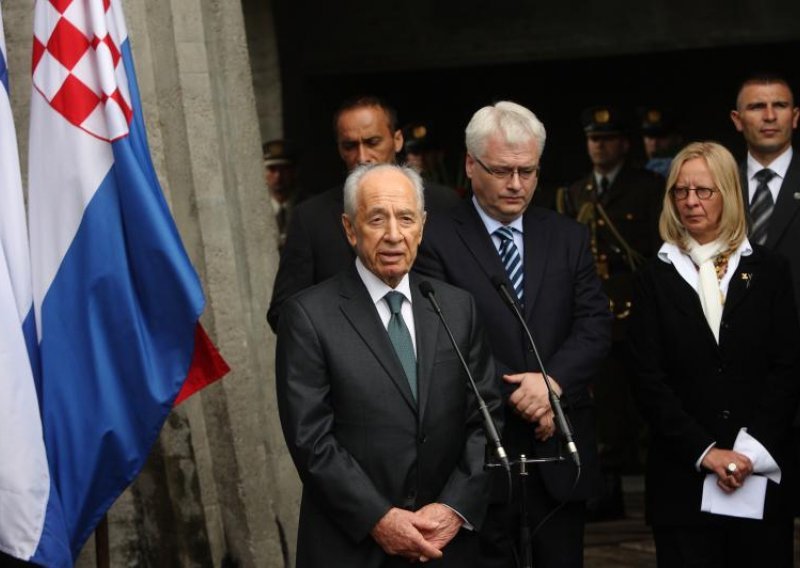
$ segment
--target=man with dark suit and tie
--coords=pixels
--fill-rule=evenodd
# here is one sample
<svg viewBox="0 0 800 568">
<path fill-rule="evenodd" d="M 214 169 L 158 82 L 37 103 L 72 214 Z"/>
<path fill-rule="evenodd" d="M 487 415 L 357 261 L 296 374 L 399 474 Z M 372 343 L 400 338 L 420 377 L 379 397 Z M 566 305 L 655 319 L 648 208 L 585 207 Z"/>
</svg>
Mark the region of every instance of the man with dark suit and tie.
<svg viewBox="0 0 800 568">
<path fill-rule="evenodd" d="M 278 404 L 285 438 L 303 484 L 297 551 L 297 567 L 378 567 L 407 565 L 409 561 L 430 561 L 433 565 L 453 567 L 476 566 L 477 535 L 488 504 L 490 478 L 483 468 L 485 440 L 477 404 L 459 360 L 437 315 L 419 290 L 421 277 L 408 274 L 416 256 L 425 220 L 422 180 L 412 169 L 387 164 L 359 167 L 345 182 L 342 224 L 358 258 L 340 274 L 287 300 L 280 321 L 276 364 Z M 439 281 L 429 281 L 478 388 L 496 420 L 501 418 L 500 401 L 491 354 L 480 325 L 474 300 L 465 292 Z"/>
<path fill-rule="evenodd" d="M 800 155 L 795 155 L 792 146 L 792 135 L 797 126 L 800 113 L 788 82 L 778 75 L 752 75 L 741 84 L 736 101 L 736 109 L 731 111 L 731 118 L 737 130 L 743 134 L 748 150 L 747 157 L 740 170 L 745 203 L 749 211 L 750 221 L 749 239 L 781 254 L 790 261 L 796 301 L 800 301 Z"/>
<path fill-rule="evenodd" d="M 267 320 L 272 329 L 277 332 L 282 304 L 293 294 L 334 275 L 352 263 L 356 256 L 347 239 L 341 223 L 343 208 L 342 186 L 340 184 L 300 204 L 293 210 L 274 285 Z M 403 133 L 397 126 L 396 111 L 383 99 L 372 96 L 360 96 L 344 102 L 334 116 L 334 123 L 338 152 L 348 172 L 363 164 L 394 164 L 396 155 L 403 147 Z M 424 182 L 428 209 L 432 211 L 449 208 L 459 202 L 458 194 L 450 188 L 431 182 Z"/>
<path fill-rule="evenodd" d="M 511 457 L 548 457 L 560 454 L 560 436 L 554 436 L 553 412 L 540 368 L 525 338 L 524 330 L 502 298 L 495 284 L 500 279 L 516 298 L 555 389 L 566 405 L 583 466 L 578 485 L 574 486 L 577 470 L 570 460 L 531 467 L 526 482 L 528 522 L 534 528 L 562 502 L 567 501 L 533 535 L 533 564 L 538 567 L 582 566 L 585 499 L 597 492 L 599 481 L 594 431 L 595 417 L 589 383 L 609 349 L 611 338 L 611 313 L 595 269 L 587 227 L 552 211 L 529 206 L 537 184 L 539 164 L 546 137 L 544 126 L 528 109 L 507 101 L 479 109 L 466 128 L 466 173 L 471 181 L 474 196 L 447 213 L 430 216 L 415 270 L 426 276 L 438 278 L 472 292 L 485 323 L 507 404 L 504 444 Z M 504 486 L 499 476 L 481 539 L 481 567 L 513 567 L 513 542 L 521 522 L 518 497 L 506 506 Z M 519 476 L 514 495 L 519 496 Z"/>
<path fill-rule="evenodd" d="M 757 74 L 749 77 L 740 85 L 736 101 L 736 109 L 731 111 L 731 118 L 737 130 L 743 134 L 748 151 L 746 160 L 740 165 L 740 175 L 744 201 L 749 217 L 749 241 L 777 252 L 789 261 L 796 305 L 800 305 L 800 155 L 793 154 L 792 135 L 797 126 L 800 113 L 791 88 L 785 78 L 774 74 Z M 794 420 L 793 435 L 796 454 L 800 460 L 800 411 Z M 800 517 L 800 494 L 795 499 L 795 514 Z"/>
</svg>

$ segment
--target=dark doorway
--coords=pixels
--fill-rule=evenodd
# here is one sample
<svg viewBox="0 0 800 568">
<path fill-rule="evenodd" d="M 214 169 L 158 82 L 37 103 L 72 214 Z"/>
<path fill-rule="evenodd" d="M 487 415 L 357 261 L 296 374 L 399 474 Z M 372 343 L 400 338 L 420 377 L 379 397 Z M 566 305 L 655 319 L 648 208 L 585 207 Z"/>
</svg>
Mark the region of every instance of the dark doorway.
<svg viewBox="0 0 800 568">
<path fill-rule="evenodd" d="M 796 90 L 800 73 L 795 66 L 763 63 L 787 59 L 800 47 L 798 42 L 777 44 L 742 46 L 596 58 L 571 59 L 447 69 L 360 74 L 320 74 L 306 77 L 299 91 L 305 100 L 287 102 L 285 124 L 289 135 L 302 141 L 304 186 L 315 192 L 323 190 L 341 180 L 344 171 L 336 153 L 332 134 L 331 115 L 342 100 L 357 93 L 377 93 L 397 105 L 401 124 L 412 121 L 425 121 L 446 153 L 448 168 L 460 172 L 463 153 L 463 130 L 473 112 L 482 106 L 501 99 L 513 100 L 532 109 L 547 126 L 548 139 L 542 165 L 541 185 L 550 186 L 568 183 L 580 177 L 589 167 L 580 120 L 580 109 L 596 104 L 614 104 L 632 109 L 645 104 L 662 105 L 679 115 L 685 140 L 713 139 L 724 143 L 740 159 L 744 145 L 729 119 L 738 84 L 743 76 L 755 70 L 769 69 L 784 74 Z"/>
</svg>

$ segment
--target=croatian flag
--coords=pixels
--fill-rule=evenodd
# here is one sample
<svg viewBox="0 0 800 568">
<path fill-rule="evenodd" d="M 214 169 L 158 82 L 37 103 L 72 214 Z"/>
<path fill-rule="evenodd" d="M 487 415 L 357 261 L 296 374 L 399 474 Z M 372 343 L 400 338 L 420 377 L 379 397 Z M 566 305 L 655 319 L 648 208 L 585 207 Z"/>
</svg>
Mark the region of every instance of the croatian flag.
<svg viewBox="0 0 800 568">
<path fill-rule="evenodd" d="M 16 137 L 9 97 L 9 86 L 2 14 L 0 6 L 0 551 L 18 558 L 29 558 L 33 553 L 41 536 L 50 486 L 50 482 L 32 365 L 36 360 L 30 268 L 27 232 Z"/>
<path fill-rule="evenodd" d="M 159 185 L 150 157 L 124 18 L 120 0 L 39 0 L 35 1 L 29 165 L 29 213 L 33 300 L 41 370 L 38 393 L 50 480 L 41 535 L 29 559 L 47 566 L 69 566 L 109 507 L 140 470 L 172 406 L 189 393 L 222 376 L 229 370 L 197 322 L 205 304 L 200 282 L 186 254 Z"/>
</svg>

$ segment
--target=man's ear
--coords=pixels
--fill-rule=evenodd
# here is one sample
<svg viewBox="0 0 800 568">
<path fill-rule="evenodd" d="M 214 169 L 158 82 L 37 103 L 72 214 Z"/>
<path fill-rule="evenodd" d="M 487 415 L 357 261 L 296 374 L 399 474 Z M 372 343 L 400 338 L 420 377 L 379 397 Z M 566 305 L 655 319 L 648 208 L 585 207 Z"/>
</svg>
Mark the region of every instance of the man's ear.
<svg viewBox="0 0 800 568">
<path fill-rule="evenodd" d="M 355 247 L 357 241 L 355 231 L 353 224 L 347 214 L 343 212 L 342 217 L 342 221 L 343 225 L 349 244 L 353 247 Z"/>
<path fill-rule="evenodd" d="M 472 177 L 472 173 L 475 166 L 475 161 L 473 157 L 467 152 L 465 160 L 465 171 L 466 175 L 470 180 Z"/>
<path fill-rule="evenodd" d="M 393 137 L 394 149 L 395 153 L 398 153 L 403 149 L 404 139 L 401 128 L 395 131 Z"/>
<path fill-rule="evenodd" d="M 730 112 L 730 117 L 735 127 L 738 132 L 743 132 L 743 127 L 740 115 L 737 109 Z"/>
</svg>

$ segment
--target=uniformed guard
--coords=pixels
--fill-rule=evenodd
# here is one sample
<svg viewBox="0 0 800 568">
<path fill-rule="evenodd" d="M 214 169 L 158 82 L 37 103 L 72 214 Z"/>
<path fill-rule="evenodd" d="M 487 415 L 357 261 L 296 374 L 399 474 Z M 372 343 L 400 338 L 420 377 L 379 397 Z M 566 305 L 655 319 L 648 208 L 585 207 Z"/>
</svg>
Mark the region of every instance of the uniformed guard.
<svg viewBox="0 0 800 568">
<path fill-rule="evenodd" d="M 667 178 L 672 159 L 679 150 L 683 144 L 683 139 L 680 133 L 676 115 L 668 109 L 657 106 L 640 107 L 637 111 L 643 146 L 647 160 L 644 168 Z"/>
<path fill-rule="evenodd" d="M 597 106 L 583 110 L 582 119 L 592 171 L 571 185 L 557 191 L 556 206 L 559 211 L 587 225 L 590 230 L 596 269 L 604 285 L 614 319 L 612 352 L 595 380 L 594 392 L 598 418 L 598 440 L 601 464 L 606 475 L 606 489 L 604 497 L 588 504 L 588 517 L 598 520 L 624 517 L 620 472 L 637 468 L 639 462 L 637 436 L 639 419 L 629 398 L 624 344 L 626 321 L 632 309 L 633 273 L 645 259 L 655 254 L 660 244 L 658 233 L 658 218 L 665 188 L 663 178 L 628 162 L 630 120 L 618 109 L 611 106 Z"/>
</svg>

